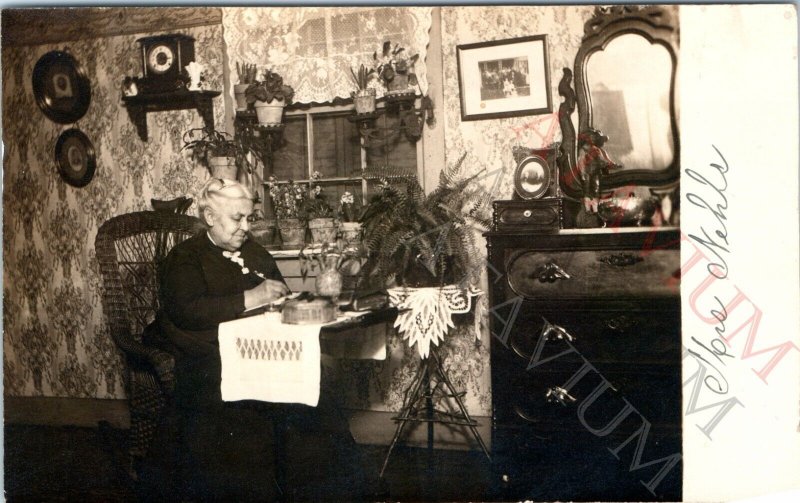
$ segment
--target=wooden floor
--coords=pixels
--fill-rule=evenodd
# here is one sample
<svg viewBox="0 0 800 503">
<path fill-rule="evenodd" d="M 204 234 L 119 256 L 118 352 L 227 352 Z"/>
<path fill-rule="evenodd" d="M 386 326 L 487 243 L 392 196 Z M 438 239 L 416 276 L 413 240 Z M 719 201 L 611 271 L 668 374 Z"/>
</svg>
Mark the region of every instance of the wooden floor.
<svg viewBox="0 0 800 503">
<path fill-rule="evenodd" d="M 51 501 L 104 502 L 150 501 L 154 499 L 139 484 L 132 482 L 126 470 L 126 431 L 103 425 L 98 428 L 10 425 L 4 427 L 4 482 L 7 501 Z M 383 480 L 377 477 L 386 452 L 386 446 L 359 445 L 363 469 L 368 479 L 366 486 L 353 493 L 329 468 L 336 460 L 316 460 L 313 455 L 297 456 L 305 466 L 297 466 L 292 469 L 314 475 L 292 493 L 291 500 L 304 501 L 479 501 L 488 499 L 490 464 L 480 451 L 434 450 L 431 457 L 426 449 L 398 447 L 392 457 Z M 297 444 L 313 448 L 313 442 L 300 439 Z"/>
</svg>

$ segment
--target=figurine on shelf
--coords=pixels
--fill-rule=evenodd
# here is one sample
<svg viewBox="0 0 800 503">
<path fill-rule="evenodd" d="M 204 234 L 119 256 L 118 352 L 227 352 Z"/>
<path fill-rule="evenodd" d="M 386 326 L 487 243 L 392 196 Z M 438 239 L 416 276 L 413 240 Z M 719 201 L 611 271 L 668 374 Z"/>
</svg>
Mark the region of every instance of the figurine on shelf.
<svg viewBox="0 0 800 503">
<path fill-rule="evenodd" d="M 126 76 L 123 81 L 123 96 L 128 97 L 137 96 L 138 94 L 137 77 L 132 77 Z"/>
<path fill-rule="evenodd" d="M 623 167 L 613 162 L 602 147 L 610 139 L 597 130 L 589 128 L 578 136 L 578 165 L 583 187 L 583 206 L 585 211 L 591 213 L 597 213 L 601 190 L 601 177 L 609 174 L 610 170 Z"/>
<path fill-rule="evenodd" d="M 190 91 L 198 91 L 202 90 L 203 83 L 205 79 L 204 73 L 206 69 L 204 65 L 198 63 L 193 61 L 185 67 L 186 71 L 189 76 L 189 83 L 187 89 Z"/>
</svg>

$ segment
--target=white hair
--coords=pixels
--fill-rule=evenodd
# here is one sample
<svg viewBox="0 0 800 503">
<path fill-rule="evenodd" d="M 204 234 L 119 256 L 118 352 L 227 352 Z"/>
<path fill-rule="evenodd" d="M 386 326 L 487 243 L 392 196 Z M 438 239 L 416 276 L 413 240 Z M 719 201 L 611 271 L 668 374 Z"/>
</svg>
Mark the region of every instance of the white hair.
<svg viewBox="0 0 800 503">
<path fill-rule="evenodd" d="M 236 181 L 218 178 L 210 178 L 204 185 L 199 193 L 198 204 L 198 214 L 203 220 L 205 209 L 210 208 L 215 209 L 220 202 L 225 199 L 247 199 L 252 200 L 253 196 L 251 192 L 247 187 Z"/>
</svg>

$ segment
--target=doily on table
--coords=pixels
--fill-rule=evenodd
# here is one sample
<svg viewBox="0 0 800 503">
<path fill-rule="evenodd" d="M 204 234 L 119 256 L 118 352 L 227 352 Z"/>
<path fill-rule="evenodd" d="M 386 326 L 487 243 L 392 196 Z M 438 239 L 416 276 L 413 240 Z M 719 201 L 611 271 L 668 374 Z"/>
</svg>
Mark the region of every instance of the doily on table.
<svg viewBox="0 0 800 503">
<path fill-rule="evenodd" d="M 421 358 L 428 358 L 431 342 L 437 347 L 451 327 L 455 326 L 452 320 L 452 314 L 468 313 L 472 307 L 472 299 L 482 294 L 482 291 L 471 286 L 467 289 L 454 285 L 449 285 L 442 287 L 408 288 L 392 288 L 388 290 L 391 304 L 401 310 L 408 309 L 398 315 L 394 323 L 394 327 L 399 329 L 403 339 L 408 341 L 409 347 L 416 345 Z"/>
</svg>

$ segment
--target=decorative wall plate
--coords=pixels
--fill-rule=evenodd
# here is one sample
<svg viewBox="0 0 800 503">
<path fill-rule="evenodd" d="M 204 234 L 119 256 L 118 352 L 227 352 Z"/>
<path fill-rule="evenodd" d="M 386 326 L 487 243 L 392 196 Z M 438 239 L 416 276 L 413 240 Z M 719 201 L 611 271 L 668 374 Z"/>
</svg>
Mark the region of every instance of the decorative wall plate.
<svg viewBox="0 0 800 503">
<path fill-rule="evenodd" d="M 521 198 L 526 200 L 539 198 L 545 194 L 550 186 L 552 180 L 550 167 L 545 159 L 537 155 L 531 155 L 520 161 L 516 168 L 514 176 L 514 184 L 517 195 Z"/>
<path fill-rule="evenodd" d="M 91 100 L 91 89 L 90 82 L 83 69 L 73 56 L 63 51 L 51 51 L 42 56 L 35 65 L 32 77 L 32 85 L 35 98 L 38 106 L 47 117 L 55 122 L 63 124 L 73 123 L 85 115 Z"/>
<path fill-rule="evenodd" d="M 87 185 L 93 178 L 96 166 L 95 152 L 92 143 L 84 133 L 77 129 L 73 128 L 65 131 L 58 138 L 55 148 L 55 160 L 60 174 L 64 181 L 75 187 L 82 187 Z"/>
</svg>

